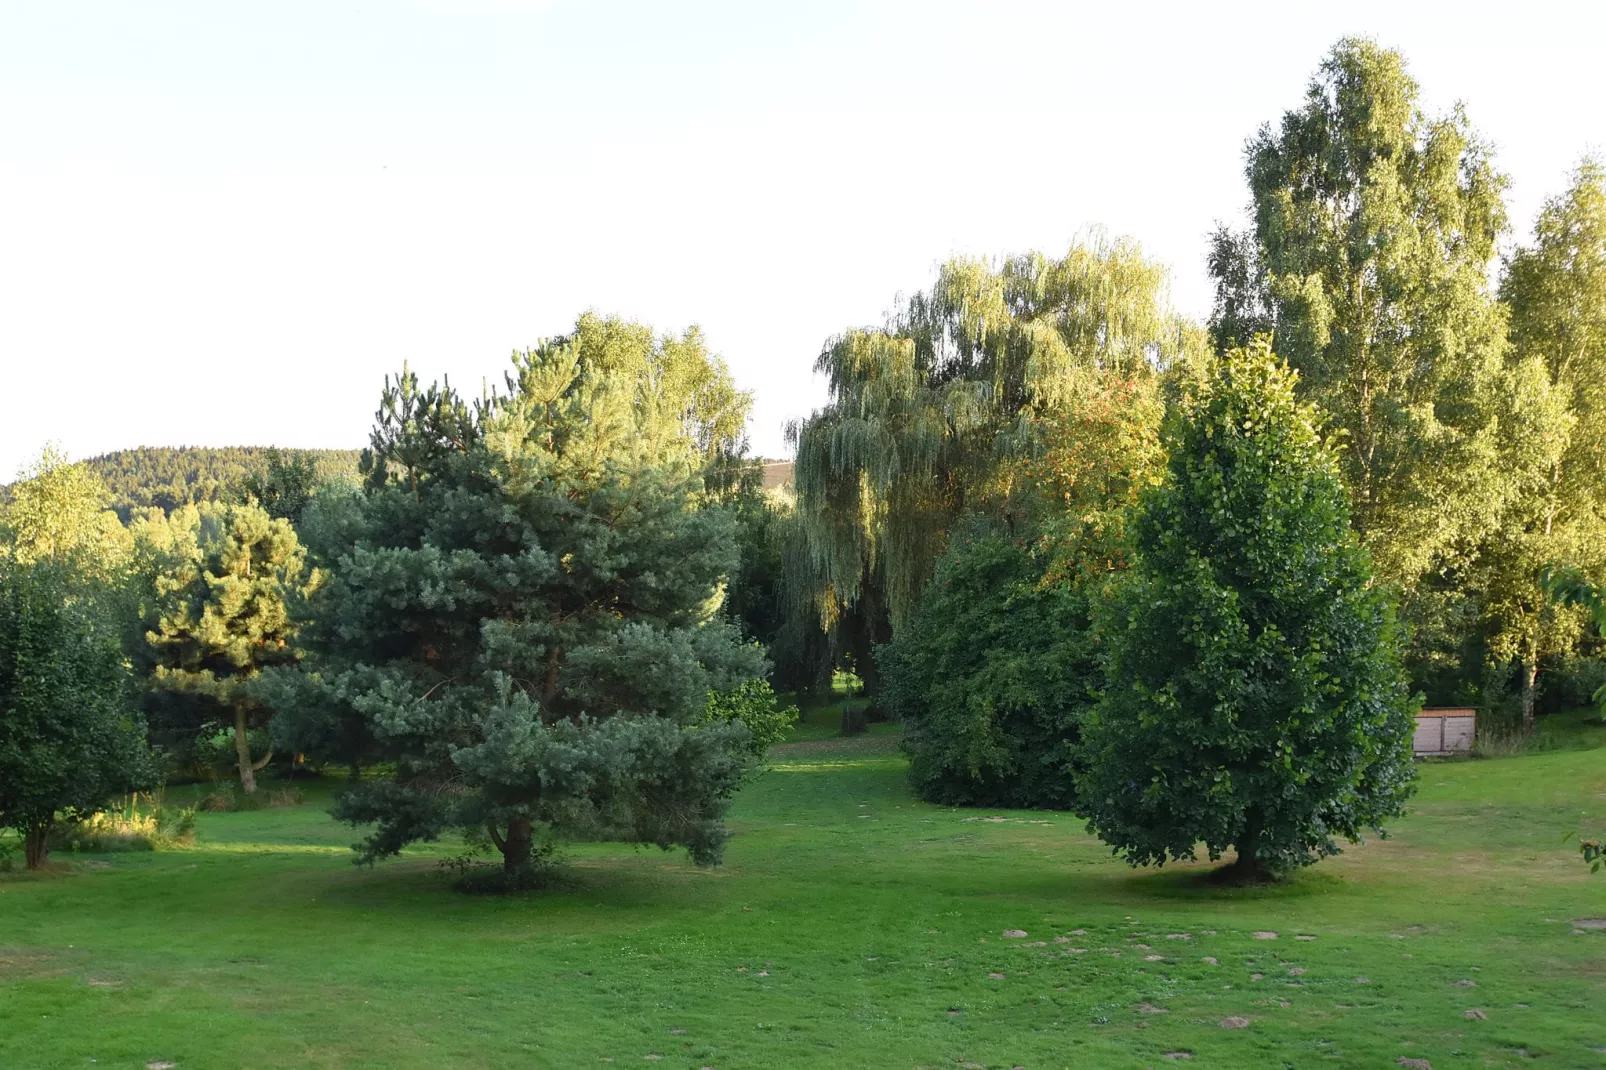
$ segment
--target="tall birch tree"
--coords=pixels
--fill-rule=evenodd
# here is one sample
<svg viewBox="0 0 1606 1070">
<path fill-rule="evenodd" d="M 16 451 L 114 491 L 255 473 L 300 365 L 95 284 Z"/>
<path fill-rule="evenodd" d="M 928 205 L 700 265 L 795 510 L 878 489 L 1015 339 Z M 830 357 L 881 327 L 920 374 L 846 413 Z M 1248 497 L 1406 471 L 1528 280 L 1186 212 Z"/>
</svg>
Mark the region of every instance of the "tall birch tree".
<svg viewBox="0 0 1606 1070">
<path fill-rule="evenodd" d="M 1570 568 L 1598 576 L 1606 563 L 1606 169 L 1598 159 L 1586 158 L 1576 167 L 1569 190 L 1545 202 L 1535 225 L 1531 242 L 1506 259 L 1499 295 L 1509 308 L 1514 389 L 1511 394 L 1510 448 L 1526 451 L 1525 463 L 1510 466 L 1520 480 L 1483 547 L 1474 575 L 1490 625 L 1492 654 L 1518 663 L 1524 728 L 1533 726 L 1539 666 L 1545 656 L 1569 649 L 1582 633 L 1582 612 L 1555 604 L 1542 590 L 1541 575 L 1546 568 Z"/>
<path fill-rule="evenodd" d="M 1217 349 L 1249 344 L 1257 334 L 1274 334 L 1277 351 L 1299 374 L 1301 395 L 1320 405 L 1341 437 L 1341 467 L 1353 499 L 1353 521 L 1382 578 L 1410 590 L 1452 554 L 1463 551 L 1485 532 L 1504 494 L 1497 403 L 1505 387 L 1505 324 L 1487 280 L 1506 219 L 1501 194 L 1507 183 L 1460 108 L 1442 118 L 1425 115 L 1401 54 L 1364 39 L 1342 40 L 1321 64 L 1300 106 L 1251 137 L 1245 155 L 1253 223 L 1249 233 L 1217 232 L 1209 261 L 1218 294 L 1211 327 Z"/>
</svg>

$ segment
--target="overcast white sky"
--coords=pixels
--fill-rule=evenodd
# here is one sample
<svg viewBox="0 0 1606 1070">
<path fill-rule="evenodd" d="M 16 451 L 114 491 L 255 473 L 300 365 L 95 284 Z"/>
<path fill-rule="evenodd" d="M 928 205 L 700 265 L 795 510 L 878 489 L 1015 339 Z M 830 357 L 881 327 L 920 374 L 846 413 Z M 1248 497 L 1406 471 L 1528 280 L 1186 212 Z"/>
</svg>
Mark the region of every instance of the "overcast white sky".
<svg viewBox="0 0 1606 1070">
<path fill-rule="evenodd" d="M 1322 54 L 1343 34 L 1364 33 L 1404 50 L 1434 111 L 1462 100 L 1511 177 L 1511 215 L 1522 232 L 1583 150 L 1606 148 L 1606 3 L 1144 3 L 612 3 L 422 0 L 151 3 L 0 0 L 0 480 L 53 439 L 76 457 L 137 445 L 363 445 L 383 375 L 408 360 L 426 379 L 446 372 L 464 388 L 501 375 L 509 351 L 566 329 L 588 307 L 676 329 L 698 322 L 756 400 L 753 447 L 781 453 L 781 425 L 822 400 L 810 364 L 827 335 L 878 320 L 897 294 L 922 287 L 948 254 L 1061 250 L 1089 224 L 1134 237 L 1172 269 L 1177 306 L 1200 317 L 1208 311 L 1204 241 L 1215 220 L 1237 218 L 1245 201 L 1240 148 L 1257 125 L 1294 106 Z"/>
</svg>

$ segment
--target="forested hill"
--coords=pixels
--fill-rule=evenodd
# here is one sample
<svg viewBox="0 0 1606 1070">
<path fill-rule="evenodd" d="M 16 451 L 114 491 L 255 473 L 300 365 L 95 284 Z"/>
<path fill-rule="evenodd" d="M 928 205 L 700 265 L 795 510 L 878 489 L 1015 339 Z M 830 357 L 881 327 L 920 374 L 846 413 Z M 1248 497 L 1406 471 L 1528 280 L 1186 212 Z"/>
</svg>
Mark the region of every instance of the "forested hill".
<svg viewBox="0 0 1606 1070">
<path fill-rule="evenodd" d="M 113 497 L 113 507 L 126 522 L 132 509 L 154 505 L 168 510 L 192 502 L 223 498 L 248 475 L 265 471 L 271 447 L 145 447 L 116 451 L 88 459 L 87 465 L 103 478 Z M 316 458 L 320 479 L 355 478 L 359 450 L 302 450 Z"/>
</svg>

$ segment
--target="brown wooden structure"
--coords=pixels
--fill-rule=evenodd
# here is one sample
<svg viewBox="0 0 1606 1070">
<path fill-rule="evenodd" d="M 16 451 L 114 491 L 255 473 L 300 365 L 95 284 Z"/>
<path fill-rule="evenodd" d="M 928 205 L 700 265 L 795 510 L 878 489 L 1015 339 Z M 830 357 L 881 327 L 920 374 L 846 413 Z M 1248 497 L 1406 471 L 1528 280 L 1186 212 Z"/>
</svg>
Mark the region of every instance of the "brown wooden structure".
<svg viewBox="0 0 1606 1070">
<path fill-rule="evenodd" d="M 1413 749 L 1416 756 L 1440 756 L 1470 753 L 1475 740 L 1476 710 L 1472 708 L 1443 707 L 1439 708 L 1424 708 L 1417 716 Z"/>
</svg>

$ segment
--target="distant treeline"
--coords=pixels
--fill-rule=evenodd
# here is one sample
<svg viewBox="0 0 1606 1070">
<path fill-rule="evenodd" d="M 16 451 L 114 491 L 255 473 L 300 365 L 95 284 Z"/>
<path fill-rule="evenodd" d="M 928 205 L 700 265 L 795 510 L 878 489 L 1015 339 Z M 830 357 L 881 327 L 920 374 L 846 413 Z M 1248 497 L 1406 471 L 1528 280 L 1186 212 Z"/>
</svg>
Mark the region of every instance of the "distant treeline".
<svg viewBox="0 0 1606 1070">
<path fill-rule="evenodd" d="M 116 451 L 88 459 L 86 465 L 103 479 L 112 496 L 112 506 L 126 524 L 135 509 L 154 506 L 167 510 L 202 501 L 214 501 L 231 497 L 247 477 L 264 473 L 274 447 L 145 447 Z M 321 482 L 356 477 L 359 450 L 279 451 L 314 456 Z"/>
</svg>

